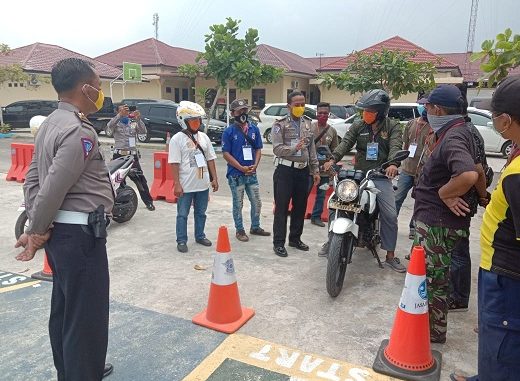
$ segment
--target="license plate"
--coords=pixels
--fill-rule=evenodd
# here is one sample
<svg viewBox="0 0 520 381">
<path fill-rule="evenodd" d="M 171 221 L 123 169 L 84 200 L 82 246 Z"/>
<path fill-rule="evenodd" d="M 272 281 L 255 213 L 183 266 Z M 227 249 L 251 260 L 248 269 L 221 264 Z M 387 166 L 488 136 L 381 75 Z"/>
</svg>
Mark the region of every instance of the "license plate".
<svg viewBox="0 0 520 381">
<path fill-rule="evenodd" d="M 362 210 L 361 206 L 355 205 L 356 204 L 345 203 L 339 202 L 335 200 L 331 200 L 329 203 L 329 208 L 341 210 L 351 212 L 358 213 Z"/>
</svg>

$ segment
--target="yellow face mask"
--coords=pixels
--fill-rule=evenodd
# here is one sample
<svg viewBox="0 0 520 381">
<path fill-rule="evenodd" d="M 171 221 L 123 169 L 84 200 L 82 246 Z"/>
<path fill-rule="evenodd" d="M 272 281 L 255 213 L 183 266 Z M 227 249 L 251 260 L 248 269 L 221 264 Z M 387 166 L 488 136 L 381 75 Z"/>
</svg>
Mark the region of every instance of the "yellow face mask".
<svg viewBox="0 0 520 381">
<path fill-rule="evenodd" d="M 297 118 L 301 117 L 304 113 L 305 109 L 305 107 L 301 106 L 293 106 L 291 110 L 293 116 L 297 117 Z"/>
<path fill-rule="evenodd" d="M 86 86 L 87 86 L 97 91 L 98 93 L 97 99 L 95 101 L 91 99 L 85 91 L 83 91 L 86 96 L 95 106 L 97 111 L 98 111 L 103 107 L 104 99 L 105 97 L 103 92 L 101 89 L 99 90 L 88 84 L 83 85 Z"/>
</svg>

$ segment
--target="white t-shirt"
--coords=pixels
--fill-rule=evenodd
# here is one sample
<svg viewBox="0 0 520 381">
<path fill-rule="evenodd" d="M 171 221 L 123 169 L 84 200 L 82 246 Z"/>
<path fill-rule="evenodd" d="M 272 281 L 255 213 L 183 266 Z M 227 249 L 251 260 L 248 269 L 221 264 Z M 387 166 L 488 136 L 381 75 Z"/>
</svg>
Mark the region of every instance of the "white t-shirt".
<svg viewBox="0 0 520 381">
<path fill-rule="evenodd" d="M 184 192 L 195 192 L 207 190 L 210 184 L 209 176 L 209 172 L 207 164 L 201 156 L 201 152 L 195 145 L 193 141 L 183 132 L 178 132 L 171 139 L 169 145 L 169 150 L 168 163 L 179 163 L 179 174 L 180 182 Z M 204 133 L 199 131 L 194 137 L 203 150 L 207 160 L 212 160 L 216 159 L 216 155 L 210 140 L 208 136 Z M 202 162 L 203 178 L 199 178 L 199 167 Z M 198 165 L 196 155 L 198 155 Z"/>
</svg>

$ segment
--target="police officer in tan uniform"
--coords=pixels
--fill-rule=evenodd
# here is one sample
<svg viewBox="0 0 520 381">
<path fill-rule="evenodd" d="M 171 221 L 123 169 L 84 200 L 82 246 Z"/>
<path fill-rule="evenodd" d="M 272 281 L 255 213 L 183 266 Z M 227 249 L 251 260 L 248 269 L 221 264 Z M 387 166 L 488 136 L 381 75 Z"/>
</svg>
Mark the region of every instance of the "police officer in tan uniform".
<svg viewBox="0 0 520 381">
<path fill-rule="evenodd" d="M 109 278 L 106 248 L 106 216 L 112 211 L 114 196 L 107 167 L 99 149 L 97 134 L 85 115 L 95 112 L 101 108 L 104 96 L 100 88 L 100 79 L 91 63 L 78 58 L 69 58 L 57 62 L 52 68 L 51 79 L 60 101 L 57 110 L 50 114 L 42 124 L 35 141 L 35 152 L 27 174 L 24 189 L 26 209 L 30 223 L 26 232 L 19 239 L 16 246 L 25 248 L 15 259 L 27 262 L 34 257 L 36 250 L 44 246 L 53 272 L 53 285 L 49 326 L 50 339 L 58 380 L 99 380 L 112 371 L 112 365 L 105 363 L 108 339 L 109 301 Z"/>
<path fill-rule="evenodd" d="M 309 247 L 301 241 L 308 194 L 311 184 L 311 175 L 315 185 L 319 182 L 320 178 L 314 140 L 311 128 L 311 119 L 303 115 L 305 108 L 305 97 L 301 92 L 293 91 L 288 95 L 287 100 L 289 115 L 275 122 L 272 128 L 273 151 L 276 157 L 274 163 L 276 167 L 273 177 L 275 208 L 273 228 L 273 242 L 275 254 L 281 257 L 288 257 L 285 247 L 289 203 L 292 199 L 292 205 L 289 238 L 289 246 L 304 251 L 308 251 Z"/>
</svg>

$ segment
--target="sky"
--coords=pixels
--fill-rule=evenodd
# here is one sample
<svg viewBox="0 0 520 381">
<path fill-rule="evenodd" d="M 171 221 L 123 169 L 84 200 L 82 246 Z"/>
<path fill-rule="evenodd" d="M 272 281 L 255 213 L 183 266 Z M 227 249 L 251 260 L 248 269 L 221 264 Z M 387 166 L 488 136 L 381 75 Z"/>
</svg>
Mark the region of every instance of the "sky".
<svg viewBox="0 0 520 381">
<path fill-rule="evenodd" d="M 210 24 L 224 24 L 227 16 L 241 20 L 239 36 L 243 36 L 248 27 L 259 31 L 260 42 L 307 57 L 315 57 L 319 52 L 326 56 L 343 56 L 355 50 L 360 50 L 393 36 L 398 35 L 434 53 L 464 52 L 466 48 L 471 0 L 440 0 L 430 1 L 404 0 L 301 0 L 292 2 L 280 0 L 212 0 L 157 0 L 135 1 L 92 0 L 79 2 L 72 0 L 28 1 L 1 1 L 0 42 L 15 48 L 39 42 L 57 45 L 90 57 L 94 57 L 154 36 L 153 13 L 159 13 L 158 38 L 169 45 L 200 51 L 204 49 L 204 35 L 208 33 Z M 520 0 L 479 0 L 474 51 L 478 51 L 483 40 L 493 38 L 508 27 L 520 34 Z"/>
</svg>

